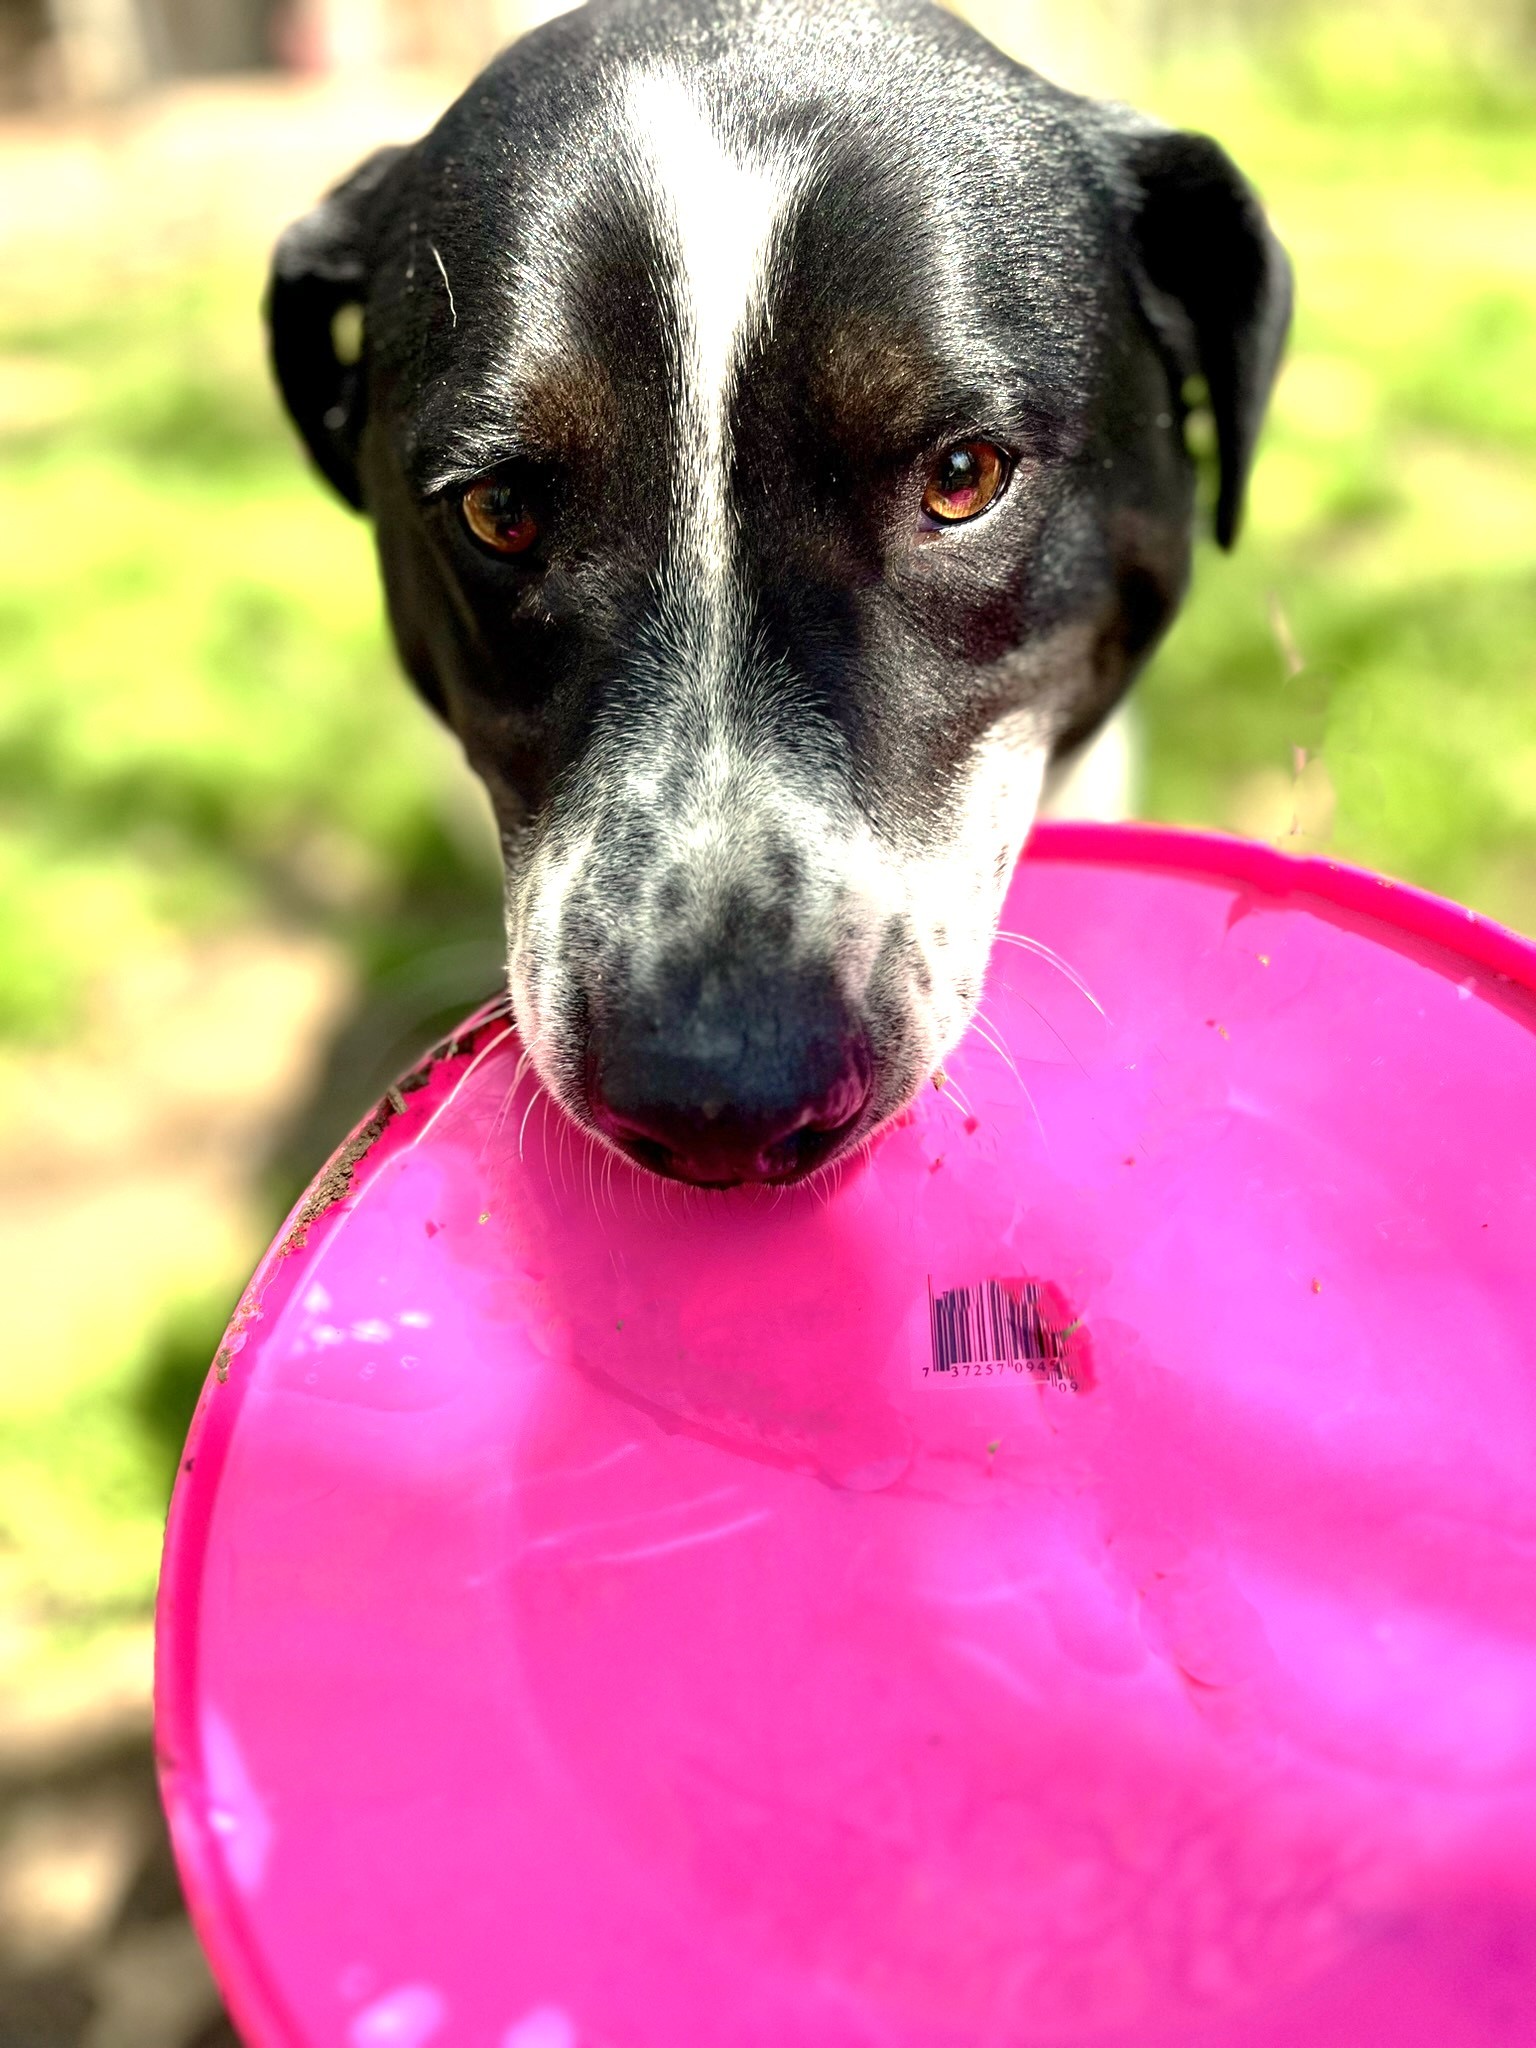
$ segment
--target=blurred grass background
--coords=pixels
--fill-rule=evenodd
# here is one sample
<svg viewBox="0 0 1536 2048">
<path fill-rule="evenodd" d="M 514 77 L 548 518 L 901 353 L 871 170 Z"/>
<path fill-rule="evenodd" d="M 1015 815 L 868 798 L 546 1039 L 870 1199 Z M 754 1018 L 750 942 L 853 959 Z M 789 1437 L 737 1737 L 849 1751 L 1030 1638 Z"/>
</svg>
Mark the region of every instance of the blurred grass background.
<svg viewBox="0 0 1536 2048">
<path fill-rule="evenodd" d="M 334 1076 L 295 1076 L 267 1139 L 247 1148 L 250 1230 L 218 1256 L 153 1261 L 164 1280 L 146 1292 L 107 1261 L 100 1289 L 82 1257 L 54 1327 L 40 1314 L 0 1380 L 0 1531 L 8 1572 L 58 1622 L 82 1626 L 150 1598 L 167 1455 L 227 1304 L 282 1204 L 420 1037 L 496 976 L 495 864 L 477 793 L 398 678 L 384 640 L 367 530 L 330 500 L 305 467 L 268 388 L 257 321 L 262 249 L 243 221 L 224 248 L 212 230 L 111 252 L 54 233 L 54 259 L 18 266 L 0 312 L 0 676 L 0 1124 L 28 1125 L 28 1100 L 73 1048 L 108 1054 L 125 999 L 130 1033 L 148 1029 L 167 992 L 130 993 L 150 962 L 203 961 L 217 978 L 238 938 L 316 962 Z M 1536 930 L 1536 84 L 1507 55 L 1419 13 L 1283 12 L 1266 32 L 1183 14 L 1172 43 L 1095 82 L 1223 139 L 1263 191 L 1299 273 L 1298 321 L 1237 554 L 1203 548 L 1192 600 L 1142 688 L 1146 814 L 1334 848 Z M 984 27 L 1019 46 L 1010 8 L 976 6 Z"/>
<path fill-rule="evenodd" d="M 308 473 L 267 385 L 256 309 L 270 234 L 370 145 L 423 127 L 455 81 L 375 67 L 352 77 L 173 87 L 94 113 L 25 112 L 0 126 L 0 177 L 10 204 L 0 316 L 0 1288 L 0 1647 L 16 1697 L 101 1642 L 144 1638 L 171 1461 L 223 1319 L 283 1207 L 393 1070 L 497 978 L 497 869 L 480 795 L 397 675 L 383 636 L 369 539 Z M 1492 0 L 1444 16 L 1417 5 L 1024 7 L 977 0 L 964 11 L 1041 68 L 1219 136 L 1261 188 L 1298 269 L 1298 322 L 1236 555 L 1203 548 L 1191 602 L 1142 688 L 1146 815 L 1333 849 L 1536 931 L 1536 11 Z"/>
<path fill-rule="evenodd" d="M 321 1064 L 292 1084 L 274 1127 L 248 1154 L 251 1229 L 221 1257 L 158 1260 L 165 1281 L 146 1293 L 108 1261 L 98 1287 L 85 1245 L 56 1248 L 70 1288 L 8 1353 L 0 1388 L 0 1533 L 8 1572 L 60 1625 L 82 1626 L 150 1598 L 165 1461 L 224 1308 L 283 1202 L 415 1042 L 496 976 L 496 868 L 477 793 L 398 678 L 384 640 L 368 536 L 308 473 L 268 387 L 257 317 L 261 250 L 249 233 L 189 235 L 157 247 L 146 245 L 112 253 L 53 234 L 53 260 L 16 266 L 0 314 L 0 675 L 0 1125 L 36 1125 L 35 1096 L 69 1083 L 69 1053 L 110 1058 L 115 1032 L 151 1033 L 168 991 L 134 984 L 190 960 L 226 977 L 243 938 L 258 1004 L 262 951 L 315 963 Z M 1237 554 L 1202 549 L 1193 599 L 1142 688 L 1146 814 L 1331 847 L 1536 930 L 1536 90 L 1530 72 L 1425 16 L 1333 11 L 1283 15 L 1263 34 L 1184 16 L 1173 46 L 1101 80 L 1173 120 L 1217 133 L 1258 183 L 1298 267 L 1298 322 Z M 1018 45 L 1008 6 L 976 6 L 985 27 Z"/>
</svg>

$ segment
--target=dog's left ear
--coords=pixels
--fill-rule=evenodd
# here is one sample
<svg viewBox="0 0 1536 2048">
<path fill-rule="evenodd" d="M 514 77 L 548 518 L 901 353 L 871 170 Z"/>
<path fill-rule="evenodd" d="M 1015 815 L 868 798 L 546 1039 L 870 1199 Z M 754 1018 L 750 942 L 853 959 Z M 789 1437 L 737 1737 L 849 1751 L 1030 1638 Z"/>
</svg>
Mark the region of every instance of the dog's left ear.
<svg viewBox="0 0 1536 2048">
<path fill-rule="evenodd" d="M 1223 549 L 1235 540 L 1257 438 L 1289 328 L 1292 301 L 1291 266 L 1268 223 L 1256 194 L 1218 144 L 1207 136 L 1139 124 L 1119 137 L 1129 187 L 1131 240 L 1142 304 L 1180 379 L 1203 378 L 1215 424 L 1220 476 L 1214 530 Z"/>
<path fill-rule="evenodd" d="M 360 509 L 363 501 L 357 463 L 366 391 L 361 322 L 371 274 L 382 188 L 407 149 L 396 147 L 379 150 L 282 235 L 274 253 L 265 303 L 272 367 L 287 406 L 319 470 L 349 504 Z M 350 305 L 358 309 L 350 348 L 337 316 Z"/>
</svg>

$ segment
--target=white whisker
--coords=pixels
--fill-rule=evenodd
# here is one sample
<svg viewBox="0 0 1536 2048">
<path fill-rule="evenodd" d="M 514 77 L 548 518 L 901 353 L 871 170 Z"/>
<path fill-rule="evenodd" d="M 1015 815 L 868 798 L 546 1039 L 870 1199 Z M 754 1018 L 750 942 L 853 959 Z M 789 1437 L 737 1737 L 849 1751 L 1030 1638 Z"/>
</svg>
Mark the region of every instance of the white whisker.
<svg viewBox="0 0 1536 2048">
<path fill-rule="evenodd" d="M 512 1079 L 504 1094 L 485 1146 L 482 1150 L 482 1159 L 489 1146 L 500 1138 L 514 1105 L 517 1094 L 530 1068 L 533 1056 L 531 1048 L 525 1048 L 519 1059 Z"/>
<path fill-rule="evenodd" d="M 953 1078 L 946 1070 L 943 1087 L 938 1091 L 943 1098 L 952 1098 L 956 1101 L 966 1117 L 971 1117 L 975 1114 L 965 1095 Z"/>
<path fill-rule="evenodd" d="M 1018 1068 L 995 1023 L 983 1017 L 979 1008 L 973 1015 L 971 1027 L 984 1044 L 997 1053 L 1016 1079 L 1021 1079 Z"/>
<path fill-rule="evenodd" d="M 524 1158 L 524 1138 L 528 1121 L 536 1105 L 540 1102 L 548 1099 L 542 1088 L 536 1087 L 527 1104 L 519 1128 L 517 1145 L 518 1159 L 521 1164 Z"/>
<path fill-rule="evenodd" d="M 510 1023 L 476 1051 L 464 1073 L 459 1079 L 457 1086 L 460 1090 L 473 1076 L 485 1059 L 509 1038 L 515 1034 L 516 1028 L 515 1024 Z"/>
<path fill-rule="evenodd" d="M 541 1119 L 541 1153 L 543 1169 L 547 1180 L 550 1176 L 548 1149 L 549 1122 L 548 1111 L 551 1098 L 546 1092 L 538 1098 L 543 1105 L 545 1112 Z"/>
<path fill-rule="evenodd" d="M 424 1121 L 420 1129 L 414 1136 L 411 1143 L 412 1150 L 433 1131 L 437 1122 L 449 1107 L 458 1100 L 463 1089 L 481 1063 L 515 1032 L 515 1025 L 509 1024 L 476 1052 L 464 1074 L 458 1078 L 452 1087 Z"/>
<path fill-rule="evenodd" d="M 987 1046 L 1001 1057 L 1017 1083 L 1030 1109 L 1043 1143 L 1048 1144 L 1042 1117 L 1035 1099 L 995 1026 L 989 1025 L 978 1010 L 973 1017 L 972 1026 Z"/>
<path fill-rule="evenodd" d="M 1021 933 L 999 929 L 995 935 L 998 941 L 1016 946 L 1033 954 L 1054 968 L 1076 988 L 1099 1014 L 1108 1021 L 1107 1013 L 1086 982 L 1064 959 L 1045 943 Z"/>
</svg>

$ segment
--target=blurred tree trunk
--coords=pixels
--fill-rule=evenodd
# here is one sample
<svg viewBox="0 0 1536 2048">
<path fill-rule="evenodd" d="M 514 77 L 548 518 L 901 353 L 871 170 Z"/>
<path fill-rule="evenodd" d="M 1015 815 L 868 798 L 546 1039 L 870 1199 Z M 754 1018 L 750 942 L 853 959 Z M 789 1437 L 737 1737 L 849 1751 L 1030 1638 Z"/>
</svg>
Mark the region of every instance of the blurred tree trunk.
<svg viewBox="0 0 1536 2048">
<path fill-rule="evenodd" d="M 164 78 L 248 69 L 274 62 L 274 0 L 46 0 L 46 26 L 51 32 L 59 90 L 66 99 L 86 103 L 125 98 L 150 83 Z"/>
<path fill-rule="evenodd" d="M 56 53 L 59 83 L 65 98 L 86 102 L 124 98 L 146 84 L 154 71 L 149 33 L 138 0 L 49 0 L 49 11 Z"/>
<path fill-rule="evenodd" d="M 0 0 L 0 109 L 26 105 L 39 96 L 45 84 L 42 68 L 46 66 L 50 44 L 51 25 L 45 0 Z"/>
<path fill-rule="evenodd" d="M 275 62 L 273 0 L 138 0 L 151 26 L 151 42 L 156 71 L 163 75 L 191 75 L 256 68 Z"/>
</svg>

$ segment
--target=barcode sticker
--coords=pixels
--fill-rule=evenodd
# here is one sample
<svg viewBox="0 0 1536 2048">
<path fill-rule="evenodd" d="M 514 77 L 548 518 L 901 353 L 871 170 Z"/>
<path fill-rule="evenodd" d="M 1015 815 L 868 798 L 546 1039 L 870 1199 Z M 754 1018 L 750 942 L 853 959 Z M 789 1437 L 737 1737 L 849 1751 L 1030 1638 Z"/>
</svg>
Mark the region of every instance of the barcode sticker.
<svg viewBox="0 0 1536 2048">
<path fill-rule="evenodd" d="M 928 1286 L 930 1362 L 922 1368 L 920 1377 L 947 1381 L 1014 1374 L 1071 1392 L 1082 1391 L 1087 1381 L 1082 1361 L 1072 1355 L 1082 1319 L 1067 1319 L 1053 1290 L 1039 1282 L 990 1280 L 935 1292 L 931 1278 Z"/>
</svg>

